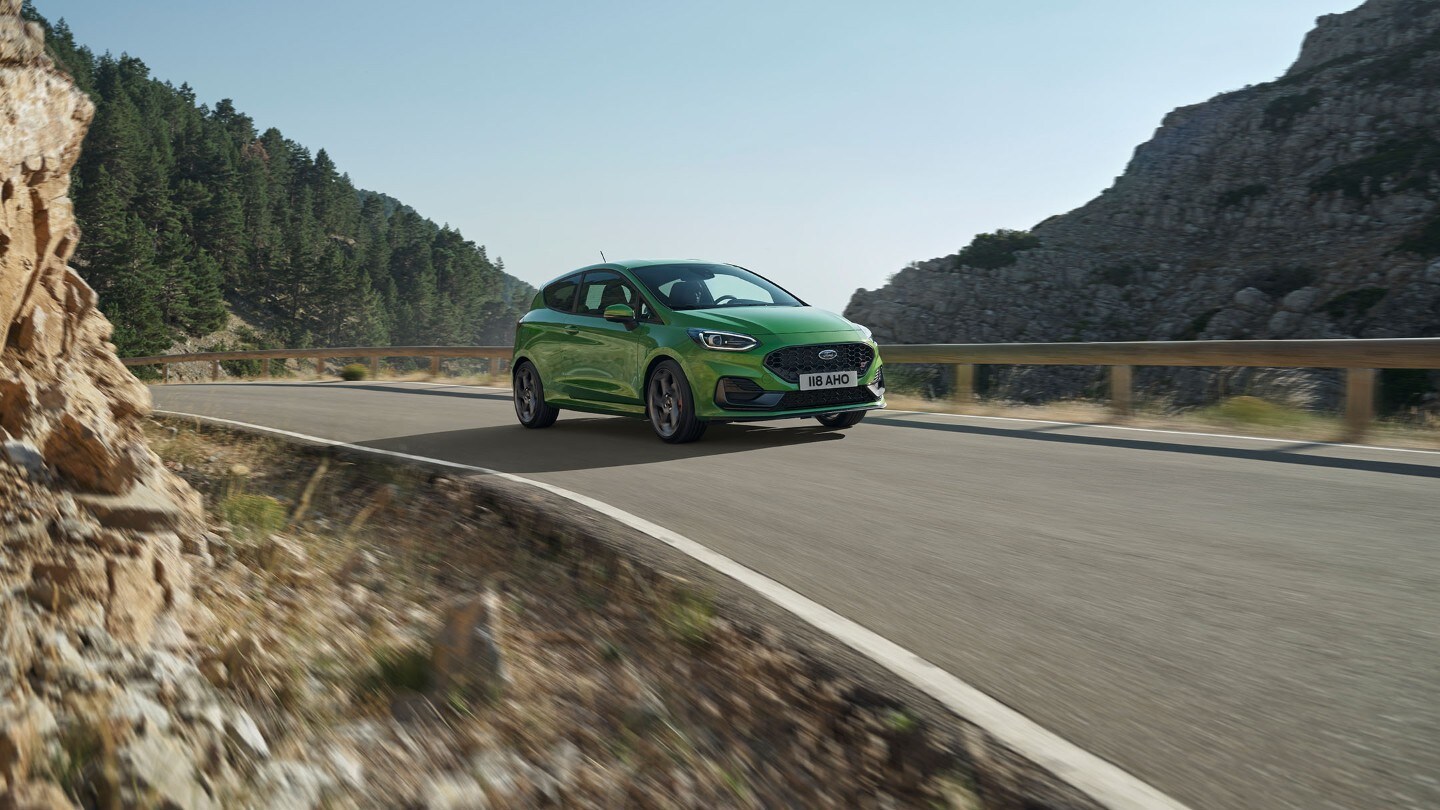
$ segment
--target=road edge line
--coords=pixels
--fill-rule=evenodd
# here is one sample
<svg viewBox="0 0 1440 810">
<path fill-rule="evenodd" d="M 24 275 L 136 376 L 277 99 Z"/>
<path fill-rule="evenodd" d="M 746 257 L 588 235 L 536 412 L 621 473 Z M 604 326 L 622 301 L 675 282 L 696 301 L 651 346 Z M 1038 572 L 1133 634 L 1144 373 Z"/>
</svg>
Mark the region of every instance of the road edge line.
<svg viewBox="0 0 1440 810">
<path fill-rule="evenodd" d="M 828 635 L 909 683 L 967 722 L 974 724 L 1004 745 L 1103 806 L 1120 810 L 1190 810 L 1186 806 L 1112 763 L 1081 748 L 918 655 L 788 587 L 683 535 L 592 497 L 548 483 L 487 468 L 349 443 L 246 422 L 155 408 L 154 414 L 297 440 L 308 444 L 488 475 L 534 487 L 579 504 L 646 535 L 731 578 L 816 629 Z"/>
</svg>

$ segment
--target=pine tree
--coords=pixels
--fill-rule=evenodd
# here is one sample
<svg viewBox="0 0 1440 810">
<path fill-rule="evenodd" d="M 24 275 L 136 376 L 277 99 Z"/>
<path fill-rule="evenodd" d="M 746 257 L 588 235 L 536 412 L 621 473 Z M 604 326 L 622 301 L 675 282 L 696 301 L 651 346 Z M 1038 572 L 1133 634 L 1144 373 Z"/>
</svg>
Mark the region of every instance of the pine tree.
<svg viewBox="0 0 1440 810">
<path fill-rule="evenodd" d="M 99 292 L 101 308 L 116 325 L 115 339 L 123 354 L 159 353 L 177 338 L 207 334 L 224 325 L 231 307 L 265 332 L 267 342 L 300 346 L 313 341 L 340 344 L 503 342 L 533 292 L 457 230 L 437 225 L 391 197 L 357 189 L 324 149 L 312 153 L 273 128 L 257 134 L 253 120 L 224 98 L 211 108 L 198 104 L 193 88 L 157 81 L 143 62 L 127 54 L 98 56 L 78 43 L 63 20 L 51 27 L 27 0 L 22 13 L 46 27 L 50 55 L 96 103 L 96 114 L 71 181 L 78 219 L 84 234 L 74 261 Z"/>
</svg>

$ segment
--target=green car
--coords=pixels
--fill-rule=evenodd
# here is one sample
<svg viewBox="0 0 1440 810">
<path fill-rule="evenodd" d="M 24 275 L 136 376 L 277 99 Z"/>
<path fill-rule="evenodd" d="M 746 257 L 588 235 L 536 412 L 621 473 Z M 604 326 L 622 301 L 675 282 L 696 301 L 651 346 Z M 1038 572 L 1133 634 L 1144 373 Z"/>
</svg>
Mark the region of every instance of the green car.
<svg viewBox="0 0 1440 810">
<path fill-rule="evenodd" d="M 867 410 L 885 407 L 882 363 L 869 330 L 830 312 L 815 309 L 761 276 L 734 265 L 698 261 L 648 260 L 598 264 L 577 270 L 545 285 L 518 324 L 513 354 L 514 404 L 520 422 L 531 429 L 551 426 L 562 409 L 646 418 L 665 442 L 683 443 L 699 439 L 710 423 L 814 416 L 825 427 L 846 428 L 859 423 Z"/>
</svg>

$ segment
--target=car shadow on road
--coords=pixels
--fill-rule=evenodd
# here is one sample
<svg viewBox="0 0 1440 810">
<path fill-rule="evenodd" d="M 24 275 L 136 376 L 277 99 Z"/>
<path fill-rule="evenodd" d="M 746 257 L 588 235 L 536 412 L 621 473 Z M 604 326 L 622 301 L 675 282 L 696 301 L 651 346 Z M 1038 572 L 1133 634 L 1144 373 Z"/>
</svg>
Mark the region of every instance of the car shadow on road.
<svg viewBox="0 0 1440 810">
<path fill-rule="evenodd" d="M 656 438 L 648 422 L 624 418 L 584 418 L 562 417 L 552 428 L 531 431 L 517 424 L 423 434 L 361 442 L 363 446 L 468 464 L 508 473 L 538 473 L 628 466 L 840 440 L 844 433 L 814 425 L 790 422 L 773 425 L 745 424 L 712 425 L 701 441 L 680 445 L 667 444 Z"/>
<path fill-rule="evenodd" d="M 332 388 L 430 396 L 455 397 L 473 399 L 494 400 L 510 402 L 513 394 L 496 391 L 484 391 L 461 385 L 417 388 L 401 387 L 393 384 L 357 383 L 338 381 L 260 382 L 248 382 L 242 383 L 195 383 L 187 384 L 190 388 L 209 387 L 223 388 L 243 385 L 247 388 L 265 387 L 304 388 L 328 389 Z"/>
<path fill-rule="evenodd" d="M 871 417 L 866 422 L 880 425 L 1038 441 L 1253 460 L 1316 467 L 1354 470 L 1423 477 L 1440 478 L 1440 465 L 1416 464 L 1298 453 L 1296 448 L 1254 450 L 1241 448 L 1199 445 L 1053 432 L 1043 428 L 1001 428 L 962 424 L 919 421 L 890 417 Z"/>
</svg>

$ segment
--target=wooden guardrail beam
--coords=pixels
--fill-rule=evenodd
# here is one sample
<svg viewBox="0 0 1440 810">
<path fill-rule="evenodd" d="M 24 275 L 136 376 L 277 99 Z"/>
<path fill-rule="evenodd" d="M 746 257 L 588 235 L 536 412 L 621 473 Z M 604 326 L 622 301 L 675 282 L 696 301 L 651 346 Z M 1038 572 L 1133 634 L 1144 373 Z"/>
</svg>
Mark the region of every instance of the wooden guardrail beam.
<svg viewBox="0 0 1440 810">
<path fill-rule="evenodd" d="M 880 346 L 881 355 L 887 363 L 949 364 L 954 367 L 955 381 L 952 397 L 961 406 L 975 402 L 975 366 L 980 365 L 1095 365 L 1108 367 L 1111 409 L 1123 415 L 1132 411 L 1133 366 L 1347 368 L 1345 423 L 1348 437 L 1358 439 L 1375 416 L 1376 369 L 1440 369 L 1440 338 L 1373 339 L 1154 341 L 1091 343 L 914 344 Z M 210 362 L 212 379 L 218 378 L 221 360 L 262 360 L 263 376 L 270 377 L 270 360 L 313 359 L 318 373 L 322 373 L 327 359 L 368 358 L 372 376 L 378 375 L 381 358 L 429 358 L 432 374 L 438 375 L 443 358 L 489 359 L 492 373 L 498 373 L 501 361 L 514 357 L 510 346 L 394 346 L 247 350 L 125 358 L 122 362 L 128 366 L 161 365 L 167 383 L 170 363 Z"/>
<path fill-rule="evenodd" d="M 880 346 L 881 356 L 888 363 L 1058 365 L 1205 366 L 1325 368 L 1440 368 L 1440 338 L 1400 338 L 1392 339 L 1161 341 L 1086 343 L 918 344 Z"/>
</svg>

